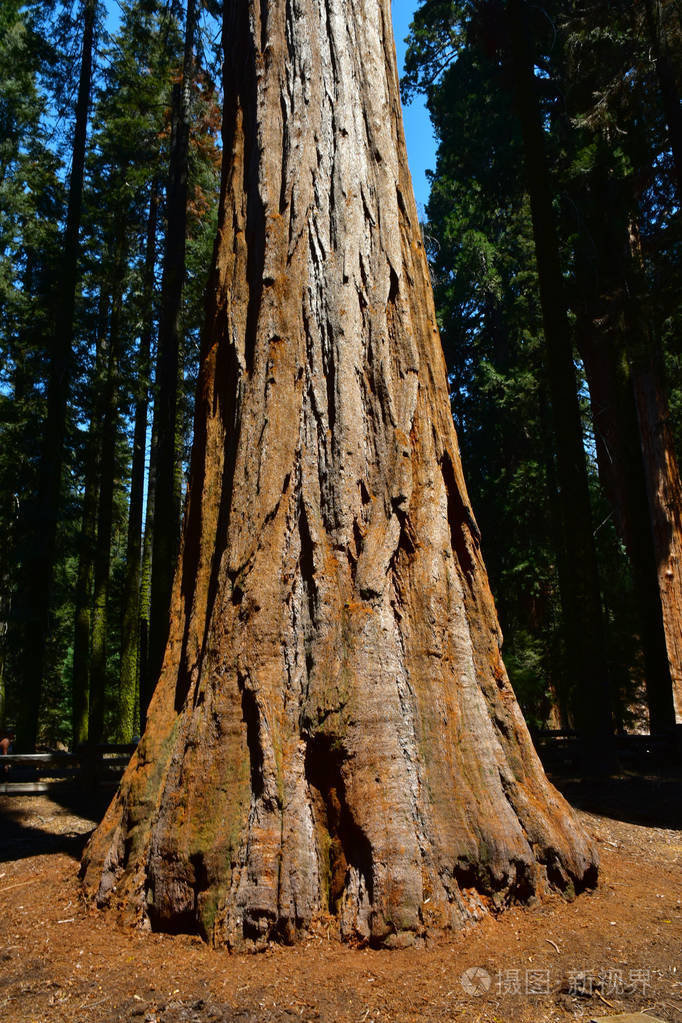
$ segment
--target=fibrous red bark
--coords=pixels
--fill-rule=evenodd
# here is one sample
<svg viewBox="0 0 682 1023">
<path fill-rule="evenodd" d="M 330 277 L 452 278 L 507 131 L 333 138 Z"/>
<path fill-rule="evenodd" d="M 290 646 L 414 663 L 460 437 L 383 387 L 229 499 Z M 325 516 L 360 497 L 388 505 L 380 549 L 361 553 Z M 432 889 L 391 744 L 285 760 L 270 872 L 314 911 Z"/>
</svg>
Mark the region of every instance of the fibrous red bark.
<svg viewBox="0 0 682 1023">
<path fill-rule="evenodd" d="M 404 148 L 389 0 L 273 0 L 267 3 L 226 3 L 225 164 L 220 222 L 199 389 L 192 474 L 169 641 L 145 734 L 83 863 L 86 888 L 101 904 L 114 899 L 155 928 L 198 930 L 215 942 L 237 947 L 278 936 L 290 941 L 322 914 L 333 914 L 341 936 L 399 945 L 428 930 L 460 926 L 489 907 L 528 897 L 545 883 L 578 889 L 596 880 L 596 854 L 539 764 L 501 661 L 499 631 L 461 471 L 429 281 Z"/>
<path fill-rule="evenodd" d="M 682 723 L 682 486 L 672 433 L 663 370 L 663 357 L 660 343 L 646 317 L 646 303 L 638 304 L 633 317 L 639 328 L 640 341 L 633 351 L 632 380 L 638 420 L 644 471 L 657 569 L 659 592 L 673 697 L 668 696 L 666 708 L 661 716 L 665 727 L 670 728 Z M 643 257 L 638 226 L 632 222 L 629 227 L 630 254 L 639 276 L 643 278 Z"/>
<path fill-rule="evenodd" d="M 651 361 L 635 367 L 634 386 L 646 475 L 652 529 L 657 560 L 659 589 L 672 686 L 675 723 L 682 726 L 682 486 L 674 446 L 665 391 L 655 363 Z"/>
</svg>

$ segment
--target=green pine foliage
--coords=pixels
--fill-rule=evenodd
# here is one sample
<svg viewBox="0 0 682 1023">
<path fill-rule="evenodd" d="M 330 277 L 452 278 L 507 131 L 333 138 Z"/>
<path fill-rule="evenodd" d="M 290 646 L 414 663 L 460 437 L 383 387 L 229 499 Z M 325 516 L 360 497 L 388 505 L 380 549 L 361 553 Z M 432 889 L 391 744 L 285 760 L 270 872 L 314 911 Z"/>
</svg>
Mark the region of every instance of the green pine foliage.
<svg viewBox="0 0 682 1023">
<path fill-rule="evenodd" d="M 161 262 L 165 239 L 164 192 L 168 161 L 171 92 L 182 62 L 184 5 L 153 0 L 126 0 L 120 6 L 119 30 L 110 38 L 102 25 L 103 7 L 99 6 L 94 79 L 88 130 L 64 473 L 59 505 L 54 511 L 58 526 L 47 663 L 37 739 L 44 746 L 73 741 L 74 623 L 79 599 L 86 615 L 85 650 L 86 690 L 90 664 L 95 572 L 79 576 L 83 556 L 96 557 L 101 537 L 83 518 L 86 494 L 94 501 L 95 522 L 102 522 L 103 474 L 113 474 L 113 491 L 104 623 L 105 674 L 103 738 L 121 737 L 119 695 L 133 430 L 136 403 L 145 398 L 148 422 L 145 464 L 147 472 L 154 395 L 153 366 Z M 69 149 L 80 62 L 81 27 L 72 3 L 8 1 L 0 12 L 0 554 L 0 724 L 16 721 L 21 708 L 20 678 L 24 638 L 21 595 L 24 559 L 31 546 L 31 522 L 21 513 L 35 498 L 46 405 L 48 354 L 57 303 L 61 233 L 66 212 Z M 187 286 L 183 307 L 185 350 L 182 432 L 186 462 L 191 441 L 193 405 L 206 270 L 215 236 L 221 153 L 219 69 L 202 35 L 193 88 Z M 114 316 L 118 354 L 114 368 L 114 457 L 111 467 L 103 467 L 101 441 Z M 144 278 L 151 189 L 160 191 L 160 205 L 151 283 Z M 114 283 L 121 251 L 120 310 L 115 312 Z M 145 359 L 140 346 L 144 332 L 152 338 L 152 350 Z M 206 15 L 204 34 L 216 36 L 216 22 Z"/>
<path fill-rule="evenodd" d="M 466 477 L 483 538 L 483 549 L 505 637 L 505 662 L 527 717 L 536 725 L 573 723 L 570 686 L 565 674 L 563 624 L 559 585 L 561 542 L 558 527 L 556 460 L 550 426 L 552 411 L 543 360 L 544 341 L 522 147 L 505 32 L 505 6 L 496 0 L 428 0 L 418 8 L 411 29 L 403 90 L 407 100 L 416 91 L 424 92 L 439 146 L 425 232 Z M 668 370 L 673 424 L 680 441 L 680 310 L 679 207 L 664 114 L 646 30 L 646 4 L 558 1 L 531 11 L 537 95 L 540 99 L 578 371 L 582 374 L 581 333 L 588 321 L 599 329 L 622 314 L 628 288 L 662 344 Z M 644 672 L 633 579 L 622 539 L 598 473 L 593 409 L 584 375 L 581 384 L 584 440 L 588 464 L 616 726 L 626 726 L 640 716 Z M 680 56 L 680 25 L 670 2 L 658 6 L 669 54 Z M 627 236 L 635 224 L 642 239 L 643 267 L 637 276 L 628 263 Z M 614 267 L 613 250 L 621 251 L 621 266 Z"/>
<path fill-rule="evenodd" d="M 484 556 L 496 598 L 505 641 L 505 662 L 527 717 L 537 726 L 547 722 L 563 688 L 556 540 L 553 507 L 554 476 L 542 352 L 542 332 L 529 205 L 523 185 L 522 145 L 502 67 L 482 47 L 465 45 L 466 25 L 449 20 L 455 5 L 436 5 L 440 19 L 428 33 L 424 20 L 415 22 L 415 42 L 408 55 L 409 85 L 427 88 L 429 109 L 439 146 L 428 211 L 428 237 L 439 322 L 451 383 L 451 400 L 470 494 L 482 534 Z"/>
</svg>

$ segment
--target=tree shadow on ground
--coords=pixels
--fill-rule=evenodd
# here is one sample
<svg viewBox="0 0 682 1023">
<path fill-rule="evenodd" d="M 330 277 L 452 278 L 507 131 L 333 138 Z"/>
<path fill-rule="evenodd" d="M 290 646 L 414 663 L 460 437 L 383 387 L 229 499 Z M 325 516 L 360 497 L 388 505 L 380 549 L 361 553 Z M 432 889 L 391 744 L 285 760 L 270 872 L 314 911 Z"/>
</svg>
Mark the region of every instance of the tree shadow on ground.
<svg viewBox="0 0 682 1023">
<path fill-rule="evenodd" d="M 69 786 L 35 796 L 19 795 L 0 795 L 0 863 L 46 854 L 63 853 L 77 860 L 81 857 L 84 846 L 91 833 L 102 818 L 111 799 L 112 791 L 86 792 L 74 786 Z"/>
<path fill-rule="evenodd" d="M 585 811 L 617 820 L 645 826 L 678 830 L 682 829 L 682 773 L 678 770 L 668 773 L 649 774 L 625 773 L 603 778 L 591 778 L 555 773 L 550 774 L 551 780 L 571 805 Z"/>
<path fill-rule="evenodd" d="M 86 791 L 76 786 L 66 786 L 52 791 L 48 795 L 28 796 L 0 796 L 0 863 L 46 854 L 65 854 L 76 860 L 80 859 L 87 839 L 102 818 L 113 794 L 113 789 Z M 582 777 L 572 769 L 550 772 L 551 780 L 573 806 L 585 811 L 613 819 L 651 827 L 682 830 L 682 771 L 678 769 L 646 773 L 628 772 L 604 778 Z"/>
</svg>

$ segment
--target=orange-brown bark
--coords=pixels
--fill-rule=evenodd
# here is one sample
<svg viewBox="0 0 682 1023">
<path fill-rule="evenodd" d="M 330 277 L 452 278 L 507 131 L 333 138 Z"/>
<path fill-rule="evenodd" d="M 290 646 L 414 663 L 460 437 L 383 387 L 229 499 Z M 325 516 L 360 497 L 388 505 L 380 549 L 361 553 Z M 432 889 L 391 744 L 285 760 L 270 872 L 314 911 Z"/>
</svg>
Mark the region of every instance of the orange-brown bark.
<svg viewBox="0 0 682 1023">
<path fill-rule="evenodd" d="M 635 367 L 633 375 L 645 468 L 653 535 L 658 567 L 658 578 L 670 672 L 672 680 L 676 723 L 682 725 L 682 487 L 670 424 L 665 392 L 655 366 L 650 362 Z"/>
<path fill-rule="evenodd" d="M 642 304 L 632 316 L 639 328 L 640 341 L 634 348 L 632 359 L 632 377 L 639 428 L 657 569 L 659 590 L 672 689 L 672 707 L 669 700 L 665 723 L 669 727 L 675 723 L 682 724 L 682 486 L 669 419 L 669 413 L 662 367 L 663 359 L 659 341 L 646 319 L 646 304 Z M 643 279 L 643 256 L 638 226 L 634 221 L 629 226 L 629 245 L 636 278 Z"/>
<path fill-rule="evenodd" d="M 488 908 L 527 897 L 545 883 L 579 889 L 596 878 L 596 855 L 569 808 L 544 777 L 501 662 L 501 639 L 461 469 L 435 315 L 404 148 L 389 0 L 274 0 L 268 3 L 226 3 L 225 167 L 219 231 L 199 389 L 192 474 L 170 638 L 145 735 L 84 861 L 85 886 L 100 903 L 116 900 L 153 928 L 198 930 L 217 943 L 257 946 L 274 935 L 291 941 L 321 914 L 334 914 L 340 935 L 389 945 L 406 943 L 428 930 L 460 926 Z"/>
</svg>

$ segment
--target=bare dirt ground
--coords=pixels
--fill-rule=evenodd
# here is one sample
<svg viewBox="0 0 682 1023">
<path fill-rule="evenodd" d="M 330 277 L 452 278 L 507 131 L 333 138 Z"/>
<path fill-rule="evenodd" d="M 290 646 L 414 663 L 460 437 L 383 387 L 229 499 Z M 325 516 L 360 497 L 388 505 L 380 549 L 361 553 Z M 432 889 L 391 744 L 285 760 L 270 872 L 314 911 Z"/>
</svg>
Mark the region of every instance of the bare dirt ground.
<svg viewBox="0 0 682 1023">
<path fill-rule="evenodd" d="M 564 778 L 559 785 L 574 803 L 599 844 L 602 863 L 599 888 L 568 903 L 555 896 L 477 924 L 466 934 L 403 951 L 377 951 L 340 946 L 321 933 L 294 948 L 274 946 L 260 955 L 235 955 L 206 947 L 198 938 L 145 933 L 123 928 L 114 917 L 84 905 L 76 876 L 81 848 L 104 806 L 78 799 L 2 796 L 0 807 L 0 1020 L 25 1023 L 274 1023 L 299 1020 L 321 1023 L 446 1023 L 536 1023 L 600 1017 L 644 1010 L 662 1020 L 682 1023 L 682 800 L 680 778 L 624 776 L 597 784 Z"/>
</svg>

